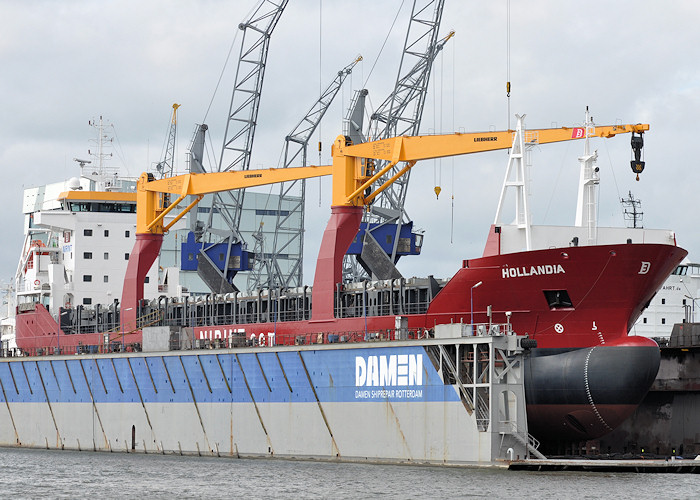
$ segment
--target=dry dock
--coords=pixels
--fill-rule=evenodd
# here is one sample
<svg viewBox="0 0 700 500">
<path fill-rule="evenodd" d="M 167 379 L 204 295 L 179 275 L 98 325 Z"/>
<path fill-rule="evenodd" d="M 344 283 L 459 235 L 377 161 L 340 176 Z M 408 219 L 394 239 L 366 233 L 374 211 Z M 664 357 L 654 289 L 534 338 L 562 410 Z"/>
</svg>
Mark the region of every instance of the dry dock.
<svg viewBox="0 0 700 500">
<path fill-rule="evenodd" d="M 535 460 L 514 461 L 510 463 L 509 470 L 539 471 L 575 471 L 598 472 L 669 473 L 700 473 L 700 460 L 677 459 L 659 460 L 646 460 L 642 459 L 624 460 L 553 459 Z"/>
</svg>

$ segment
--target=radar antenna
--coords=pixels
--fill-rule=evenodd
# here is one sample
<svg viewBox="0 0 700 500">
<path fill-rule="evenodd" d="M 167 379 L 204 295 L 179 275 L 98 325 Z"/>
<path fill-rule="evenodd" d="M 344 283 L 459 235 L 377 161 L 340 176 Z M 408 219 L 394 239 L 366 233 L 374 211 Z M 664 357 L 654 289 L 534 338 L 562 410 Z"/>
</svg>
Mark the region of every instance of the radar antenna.
<svg viewBox="0 0 700 500">
<path fill-rule="evenodd" d="M 91 160 L 85 160 L 77 158 L 73 158 L 73 161 L 78 162 L 81 169 L 87 164 L 91 164 L 92 163 Z"/>
</svg>

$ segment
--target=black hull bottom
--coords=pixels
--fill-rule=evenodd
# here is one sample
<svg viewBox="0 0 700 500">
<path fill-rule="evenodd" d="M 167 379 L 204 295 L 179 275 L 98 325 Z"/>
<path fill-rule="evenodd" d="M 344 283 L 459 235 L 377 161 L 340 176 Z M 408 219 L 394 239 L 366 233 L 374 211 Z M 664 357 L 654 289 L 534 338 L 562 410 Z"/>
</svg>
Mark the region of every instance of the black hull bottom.
<svg viewBox="0 0 700 500">
<path fill-rule="evenodd" d="M 567 351 L 555 349 L 533 349 L 525 361 L 525 387 L 529 432 L 542 442 L 547 443 L 596 439 L 612 431 L 634 412 L 654 382 L 660 363 L 659 347 L 652 341 L 639 337 L 630 337 L 616 345 L 603 345 Z"/>
</svg>

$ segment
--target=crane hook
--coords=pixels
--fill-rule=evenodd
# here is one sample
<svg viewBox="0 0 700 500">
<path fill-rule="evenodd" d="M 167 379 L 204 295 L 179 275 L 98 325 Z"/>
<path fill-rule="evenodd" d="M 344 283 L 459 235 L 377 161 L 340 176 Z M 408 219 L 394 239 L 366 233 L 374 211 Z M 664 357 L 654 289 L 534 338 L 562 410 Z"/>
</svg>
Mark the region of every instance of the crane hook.
<svg viewBox="0 0 700 500">
<path fill-rule="evenodd" d="M 645 162 L 641 158 L 642 150 L 644 142 L 642 133 L 641 131 L 637 137 L 636 132 L 632 132 L 631 143 L 632 150 L 634 155 L 634 160 L 631 160 L 631 167 L 633 172 L 637 174 L 636 176 L 636 180 L 639 181 L 639 174 L 642 173 L 645 167 Z"/>
</svg>

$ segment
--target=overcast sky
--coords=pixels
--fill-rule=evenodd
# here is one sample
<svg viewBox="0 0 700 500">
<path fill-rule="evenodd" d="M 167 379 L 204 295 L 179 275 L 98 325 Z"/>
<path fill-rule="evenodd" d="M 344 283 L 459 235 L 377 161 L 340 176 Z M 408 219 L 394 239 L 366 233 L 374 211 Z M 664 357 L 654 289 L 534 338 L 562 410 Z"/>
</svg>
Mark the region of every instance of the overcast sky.
<svg viewBox="0 0 700 500">
<path fill-rule="evenodd" d="M 74 157 L 85 157 L 94 133 L 87 121 L 101 115 L 115 126 L 117 144 L 111 164 L 136 177 L 161 156 L 173 102 L 180 103 L 176 167 L 185 170 L 185 152 L 196 123 L 206 122 L 210 127 L 213 151 L 220 151 L 239 48 L 235 48 L 215 94 L 215 90 L 238 25 L 257 2 L 252 0 L 132 1 L 0 1 L 0 167 L 5 179 L 0 185 L 4 207 L 0 253 L 0 279 L 5 282 L 13 278 L 22 245 L 22 189 L 79 175 Z M 642 203 L 645 227 L 673 229 L 692 259 L 700 259 L 700 235 L 694 223 L 700 175 L 695 164 L 697 136 L 691 121 L 699 116 L 700 3 L 693 1 L 598 1 L 577 2 L 512 0 L 510 20 L 511 113 L 527 114 L 526 126 L 534 128 L 580 124 L 588 105 L 597 124 L 649 122 L 651 129 L 645 136 L 646 170 L 637 183 L 630 169 L 629 135 L 594 142 L 601 171 L 600 225 L 624 225 L 619 198 L 631 191 Z M 394 86 L 412 2 L 291 0 L 272 38 L 251 167 L 277 166 L 285 135 L 295 126 L 337 71 L 361 54 L 365 60 L 356 66 L 321 128 L 324 164 L 330 161 L 329 145 L 342 130 L 342 118 L 354 90 L 367 86 L 372 106 L 378 106 Z M 506 0 L 485 2 L 446 0 L 440 36 L 453 29 L 457 32 L 436 62 L 423 120 L 422 132 L 477 131 L 508 128 L 505 87 L 508 65 Z M 480 256 L 494 214 L 507 160 L 506 152 L 496 152 L 416 165 L 412 175 L 407 209 L 418 227 L 426 230 L 423 256 L 400 264 L 404 275 L 450 277 L 465 258 Z M 572 224 L 582 142 L 539 147 L 532 156 L 533 223 Z M 329 213 L 330 181 L 308 183 L 305 282 L 311 283 L 319 241 Z M 432 191 L 437 181 L 443 188 L 439 200 Z"/>
</svg>

